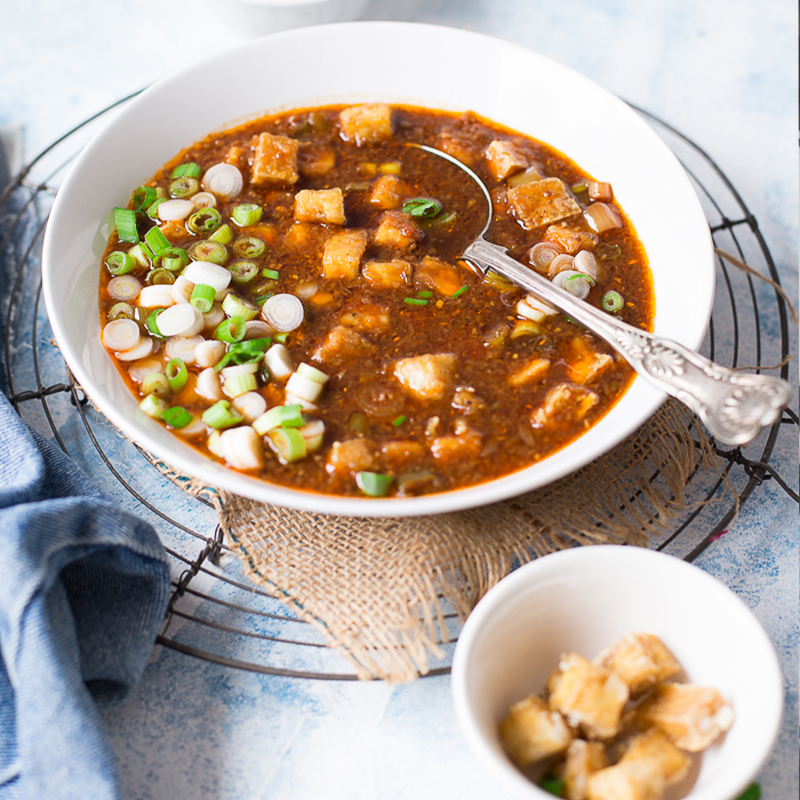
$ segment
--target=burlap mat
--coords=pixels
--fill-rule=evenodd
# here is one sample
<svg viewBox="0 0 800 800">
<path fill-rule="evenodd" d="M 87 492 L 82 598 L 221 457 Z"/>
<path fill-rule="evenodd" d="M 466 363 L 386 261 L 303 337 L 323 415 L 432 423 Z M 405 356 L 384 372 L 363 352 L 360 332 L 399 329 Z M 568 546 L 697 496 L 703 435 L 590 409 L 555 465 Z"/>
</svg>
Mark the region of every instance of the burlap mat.
<svg viewBox="0 0 800 800">
<path fill-rule="evenodd" d="M 363 519 L 308 513 L 264 504 L 206 487 L 152 458 L 160 470 L 191 494 L 207 494 L 218 508 L 221 527 L 253 581 L 266 587 L 305 620 L 321 630 L 330 645 L 347 659 L 361 678 L 407 681 L 428 672 L 430 656 L 442 657 L 438 642 L 449 640 L 442 609 L 446 603 L 463 620 L 486 591 L 518 564 L 544 554 L 579 544 L 614 543 L 646 545 L 650 536 L 666 531 L 672 518 L 688 509 L 683 487 L 696 470 L 713 469 L 722 475 L 721 466 L 701 429 L 683 405 L 671 399 L 638 431 L 612 451 L 576 473 L 549 486 L 492 506 L 434 516 L 405 518 Z"/>
</svg>

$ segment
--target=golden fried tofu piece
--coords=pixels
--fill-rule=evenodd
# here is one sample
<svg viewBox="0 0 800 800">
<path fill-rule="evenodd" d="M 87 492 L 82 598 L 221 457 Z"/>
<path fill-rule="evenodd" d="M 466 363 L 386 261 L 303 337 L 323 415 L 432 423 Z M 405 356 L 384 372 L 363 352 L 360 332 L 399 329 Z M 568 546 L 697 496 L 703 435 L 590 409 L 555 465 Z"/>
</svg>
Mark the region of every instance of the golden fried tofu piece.
<svg viewBox="0 0 800 800">
<path fill-rule="evenodd" d="M 443 464 L 451 464 L 479 455 L 482 446 L 483 438 L 481 434 L 473 429 L 463 425 L 457 427 L 456 434 L 437 437 L 431 442 L 430 452 L 437 461 Z"/>
<path fill-rule="evenodd" d="M 451 406 L 465 415 L 482 412 L 486 407 L 486 402 L 478 395 L 473 387 L 467 386 L 458 386 L 451 402 Z"/>
<path fill-rule="evenodd" d="M 513 704 L 499 726 L 499 732 L 502 743 L 507 753 L 518 766 L 523 767 L 566 750 L 572 740 L 573 735 L 562 716 L 548 708 L 547 704 L 535 694 L 531 695 Z"/>
<path fill-rule="evenodd" d="M 645 759 L 618 764 L 589 774 L 586 782 L 587 800 L 661 800 L 665 787 L 665 782 L 658 762 Z"/>
<path fill-rule="evenodd" d="M 248 162 L 248 151 L 244 148 L 238 145 L 233 145 L 228 150 L 225 156 L 225 162 L 237 167 L 242 173 L 246 169 Z"/>
<path fill-rule="evenodd" d="M 581 208 L 561 179 L 550 177 L 508 189 L 507 194 L 509 203 L 521 225 L 527 230 L 532 230 L 581 213 Z"/>
<path fill-rule="evenodd" d="M 448 298 L 464 285 L 463 277 L 456 267 L 435 257 L 425 256 L 414 274 L 414 281 L 416 285 L 424 288 L 431 289 Z"/>
<path fill-rule="evenodd" d="M 659 638 L 648 633 L 628 633 L 603 651 L 592 662 L 615 671 L 629 687 L 631 697 L 635 698 L 640 696 L 654 685 L 673 676 L 681 670 L 681 666 Z"/>
<path fill-rule="evenodd" d="M 277 136 L 265 132 L 254 138 L 253 151 L 253 158 L 251 172 L 251 183 L 257 186 L 272 185 L 293 184 L 298 180 L 297 159 L 299 144 L 297 140 L 282 136 Z"/>
<path fill-rule="evenodd" d="M 369 202 L 379 208 L 386 210 L 395 209 L 400 205 L 404 196 L 408 196 L 410 192 L 410 187 L 398 177 L 392 174 L 383 175 L 377 180 L 370 193 Z"/>
<path fill-rule="evenodd" d="M 613 365 L 614 360 L 611 355 L 597 352 L 582 339 L 574 336 L 569 343 L 569 351 L 565 359 L 569 367 L 571 381 L 576 384 L 588 384 L 594 381 Z"/>
<path fill-rule="evenodd" d="M 387 307 L 372 303 L 363 303 L 342 313 L 338 321 L 343 325 L 362 331 L 375 332 L 379 333 L 388 330 L 391 320 L 390 312 Z"/>
<path fill-rule="evenodd" d="M 373 470 L 376 464 L 376 459 L 373 442 L 360 438 L 333 443 L 328 453 L 325 468 L 328 474 L 333 475 L 346 476 L 361 471 L 368 471 Z"/>
<path fill-rule="evenodd" d="M 691 758 L 685 753 L 673 744 L 667 735 L 657 728 L 653 727 L 632 739 L 619 762 L 626 763 L 644 759 L 649 759 L 655 761 L 661 766 L 666 787 L 678 783 L 686 777 L 691 765 Z"/>
<path fill-rule="evenodd" d="M 509 375 L 508 382 L 513 386 L 520 386 L 538 380 L 544 376 L 549 369 L 551 363 L 548 359 L 533 357 L 525 363 L 517 370 Z"/>
<path fill-rule="evenodd" d="M 531 425 L 536 428 L 542 427 L 552 420 L 563 419 L 570 419 L 581 420 L 599 402 L 600 396 L 584 387 L 566 383 L 558 385 L 549 391 L 545 398 L 543 405 L 533 410 L 530 416 Z"/>
<path fill-rule="evenodd" d="M 410 263 L 401 259 L 394 259 L 390 261 L 369 261 L 364 264 L 362 271 L 363 278 L 375 289 L 396 289 L 409 283 L 412 272 L 412 267 Z"/>
<path fill-rule="evenodd" d="M 342 325 L 336 325 L 327 335 L 323 341 L 312 354 L 312 359 L 325 364 L 338 365 L 342 360 L 353 357 L 365 357 L 374 352 L 375 346 L 350 327 Z"/>
<path fill-rule="evenodd" d="M 393 134 L 392 115 L 391 107 L 385 104 L 376 103 L 359 105 L 349 107 L 340 112 L 339 119 L 342 137 L 347 141 L 352 142 L 359 146 L 391 139 Z"/>
<path fill-rule="evenodd" d="M 480 151 L 473 140 L 466 135 L 463 135 L 456 131 L 446 131 L 439 135 L 438 148 L 465 164 L 469 166 L 475 165 L 480 159 L 481 155 Z"/>
<path fill-rule="evenodd" d="M 547 683 L 549 707 L 563 714 L 571 726 L 580 728 L 589 739 L 610 739 L 618 733 L 623 708 L 629 697 L 628 687 L 613 671 L 593 664 L 587 659 L 573 652 L 561 656 L 558 670 L 551 675 Z"/>
<path fill-rule="evenodd" d="M 329 189 L 313 190 L 306 189 L 298 191 L 295 196 L 294 217 L 296 222 L 306 222 L 341 225 L 345 224 L 344 202 L 343 191 L 338 187 Z"/>
<path fill-rule="evenodd" d="M 455 375 L 457 363 L 457 358 L 454 354 L 442 353 L 438 354 L 426 354 L 402 359 L 396 362 L 393 367 L 393 373 L 395 377 L 408 393 L 422 400 L 431 400 L 440 399 L 450 392 Z"/>
<path fill-rule="evenodd" d="M 561 769 L 560 774 L 564 782 L 565 796 L 568 800 L 586 800 L 587 794 L 587 779 L 590 774 L 608 766 L 609 764 L 604 745 L 598 742 L 591 742 L 581 739 L 574 739 L 570 744 L 567 750 L 564 763 Z"/>
<path fill-rule="evenodd" d="M 511 175 L 527 168 L 530 164 L 528 159 L 511 140 L 493 140 L 487 147 L 484 152 L 489 170 L 497 181 L 504 180 Z"/>
<path fill-rule="evenodd" d="M 691 752 L 698 752 L 708 747 L 720 735 L 731 727 L 734 719 L 733 709 L 715 688 L 688 684 L 664 683 L 655 687 L 636 710 L 636 724 L 642 729 L 653 725 L 662 730 L 678 748 Z"/>
<path fill-rule="evenodd" d="M 386 211 L 382 216 L 374 235 L 375 244 L 401 249 L 412 249 L 425 236 L 422 230 L 407 214 L 397 211 Z"/>
<path fill-rule="evenodd" d="M 418 462 L 423 459 L 427 452 L 425 446 L 419 442 L 408 440 L 397 440 L 384 443 L 381 448 L 381 454 L 390 462 L 394 465 L 406 465 L 412 463 Z"/>
<path fill-rule="evenodd" d="M 362 256 L 366 248 L 369 236 L 365 230 L 357 229 L 347 229 L 333 234 L 324 244 L 322 256 L 322 273 L 325 278 L 334 279 L 347 279 L 352 280 L 358 277 Z"/>
</svg>

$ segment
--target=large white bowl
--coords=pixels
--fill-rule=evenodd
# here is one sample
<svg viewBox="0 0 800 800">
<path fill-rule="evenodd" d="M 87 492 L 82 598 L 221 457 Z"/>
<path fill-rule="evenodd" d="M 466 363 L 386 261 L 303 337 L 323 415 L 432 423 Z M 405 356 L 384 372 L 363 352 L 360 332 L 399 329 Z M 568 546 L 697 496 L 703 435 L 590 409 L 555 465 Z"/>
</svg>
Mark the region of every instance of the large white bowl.
<svg viewBox="0 0 800 800">
<path fill-rule="evenodd" d="M 684 785 L 672 788 L 668 797 L 683 796 L 688 800 L 734 800 L 752 781 L 771 750 L 782 715 L 783 681 L 774 647 L 751 611 L 730 589 L 700 569 L 671 556 L 635 547 L 605 545 L 583 547 L 544 556 L 503 579 L 479 602 L 462 629 L 453 658 L 452 689 L 456 713 L 468 744 L 504 787 L 503 797 L 552 800 L 550 796 L 520 773 L 503 751 L 497 731 L 511 704 L 531 693 L 540 693 L 563 652 L 576 652 L 590 659 L 627 632 L 648 632 L 660 637 L 682 665 L 686 676 L 680 681 L 717 688 L 734 709 L 735 720 L 732 728 L 704 752 Z"/>
<path fill-rule="evenodd" d="M 678 161 L 647 124 L 622 101 L 576 72 L 533 52 L 486 36 L 443 27 L 393 22 L 359 22 L 299 29 L 255 40 L 155 84 L 125 106 L 79 156 L 57 195 L 45 236 L 43 256 L 44 296 L 55 336 L 74 375 L 100 410 L 127 436 L 185 473 L 243 496 L 307 510 L 361 516 L 396 516 L 435 513 L 475 506 L 514 496 L 575 471 L 612 447 L 647 420 L 665 396 L 638 378 L 620 402 L 579 440 L 534 466 L 482 485 L 436 495 L 405 499 L 340 498 L 287 489 L 234 472 L 206 458 L 142 413 L 101 343 L 97 296 L 99 270 L 113 207 L 127 204 L 131 191 L 181 150 L 211 132 L 273 110 L 330 103 L 381 100 L 475 112 L 554 146 L 599 180 L 609 180 L 646 249 L 653 272 L 656 298 L 655 333 L 696 349 L 702 341 L 711 309 L 714 282 L 711 238 L 699 201 Z M 413 66 L 419 53 L 441 66 L 438 75 Z"/>
</svg>

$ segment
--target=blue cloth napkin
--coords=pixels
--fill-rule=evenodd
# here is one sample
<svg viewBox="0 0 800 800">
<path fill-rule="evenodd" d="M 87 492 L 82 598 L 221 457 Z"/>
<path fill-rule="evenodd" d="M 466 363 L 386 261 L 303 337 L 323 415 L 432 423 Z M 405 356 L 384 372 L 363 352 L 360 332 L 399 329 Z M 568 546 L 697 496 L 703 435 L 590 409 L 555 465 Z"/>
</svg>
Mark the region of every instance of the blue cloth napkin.
<svg viewBox="0 0 800 800">
<path fill-rule="evenodd" d="M 105 800 L 119 797 L 116 763 L 96 702 L 121 698 L 135 684 L 143 669 L 165 611 L 169 593 L 169 571 L 163 548 L 151 526 L 114 506 L 60 450 L 28 427 L 0 392 L 0 800 Z"/>
</svg>

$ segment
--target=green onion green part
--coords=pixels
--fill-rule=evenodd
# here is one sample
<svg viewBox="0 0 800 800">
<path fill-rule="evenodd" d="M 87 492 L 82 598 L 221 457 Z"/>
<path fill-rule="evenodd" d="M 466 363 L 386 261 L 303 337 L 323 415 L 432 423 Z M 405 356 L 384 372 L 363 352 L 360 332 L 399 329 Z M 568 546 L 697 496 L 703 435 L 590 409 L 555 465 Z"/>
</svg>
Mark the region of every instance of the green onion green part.
<svg viewBox="0 0 800 800">
<path fill-rule="evenodd" d="M 572 186 L 571 188 L 574 193 L 580 193 L 585 192 L 589 189 L 586 183 L 579 183 Z"/>
<path fill-rule="evenodd" d="M 280 279 L 280 275 L 279 271 L 272 269 L 266 268 L 261 271 L 263 276 L 273 280 L 277 280 Z"/>
<path fill-rule="evenodd" d="M 153 254 L 156 258 L 161 253 L 172 247 L 170 243 L 159 227 L 152 227 L 145 235 L 145 241 Z"/>
<path fill-rule="evenodd" d="M 745 790 L 736 800 L 760 800 L 762 793 L 762 791 L 759 783 L 755 782 L 749 785 Z"/>
<path fill-rule="evenodd" d="M 229 345 L 225 356 L 214 366 L 214 370 L 218 372 L 232 362 L 239 365 L 258 361 L 271 344 L 271 339 L 267 337 L 249 340 Z"/>
<path fill-rule="evenodd" d="M 162 415 L 168 408 L 166 402 L 155 395 L 151 394 L 145 397 L 139 404 L 139 409 L 148 416 L 154 419 L 160 419 Z"/>
<path fill-rule="evenodd" d="M 393 420 L 392 423 L 393 426 L 398 427 L 407 421 L 407 417 L 404 415 L 400 415 L 400 416 Z"/>
<path fill-rule="evenodd" d="M 289 332 L 283 332 L 275 335 L 274 340 L 284 345 L 288 340 L 289 336 Z"/>
<path fill-rule="evenodd" d="M 165 375 L 171 390 L 176 393 L 180 392 L 186 385 L 188 378 L 188 370 L 183 360 L 179 358 L 173 358 L 167 363 L 165 371 Z"/>
<path fill-rule="evenodd" d="M 112 321 L 118 319 L 135 319 L 135 312 L 133 307 L 127 303 L 123 302 L 117 302 L 109 310 L 107 314 L 107 320 Z"/>
<path fill-rule="evenodd" d="M 199 235 L 205 233 L 211 233 L 217 230 L 222 223 L 222 218 L 220 213 L 216 208 L 210 207 L 204 207 L 193 213 L 188 219 L 186 225 L 191 232 Z"/>
<path fill-rule="evenodd" d="M 442 204 L 437 199 L 420 197 L 407 200 L 402 207 L 402 211 L 415 218 L 428 219 L 435 217 L 442 211 Z"/>
<path fill-rule="evenodd" d="M 543 790 L 558 797 L 564 797 L 564 782 L 561 778 L 548 774 L 546 774 L 541 780 L 539 784 Z"/>
<path fill-rule="evenodd" d="M 163 311 L 163 308 L 157 308 L 150 313 L 145 322 L 145 326 L 151 334 L 159 338 L 165 338 L 158 329 L 157 320 L 158 315 Z"/>
<path fill-rule="evenodd" d="M 188 254 L 190 259 L 196 261 L 204 261 L 214 263 L 220 265 L 224 265 L 228 259 L 228 252 L 225 246 L 218 242 L 209 240 L 195 242 L 189 247 Z"/>
<path fill-rule="evenodd" d="M 258 205 L 250 203 L 235 205 L 231 213 L 232 218 L 240 227 L 246 227 L 255 224 L 260 221 L 264 210 Z"/>
<path fill-rule="evenodd" d="M 199 191 L 199 183 L 195 178 L 186 176 L 181 176 L 171 182 L 169 188 L 169 193 L 171 197 L 176 198 L 183 199 L 191 197 Z"/>
<path fill-rule="evenodd" d="M 285 463 L 291 463 L 303 459 L 307 454 L 307 446 L 304 438 L 300 432 L 295 428 L 284 428 L 283 427 L 273 429 L 266 434 L 279 459 Z"/>
<path fill-rule="evenodd" d="M 450 295 L 451 298 L 456 298 L 462 295 L 468 290 L 469 286 L 468 285 L 464 285 L 460 287 L 460 288 Z"/>
<path fill-rule="evenodd" d="M 170 270 L 162 268 L 157 268 L 148 272 L 145 279 L 147 284 L 154 285 L 164 285 L 173 284 L 176 278 L 175 274 Z"/>
<path fill-rule="evenodd" d="M 240 284 L 248 283 L 255 278 L 258 274 L 259 267 L 255 262 L 244 259 L 238 259 L 227 266 L 232 275 L 232 279 L 235 283 Z"/>
<path fill-rule="evenodd" d="M 246 329 L 246 321 L 238 316 L 234 316 L 221 322 L 215 331 L 214 335 L 216 339 L 228 343 L 234 343 L 241 342 L 244 337 Z"/>
<path fill-rule="evenodd" d="M 114 211 L 115 224 L 119 240 L 126 242 L 135 243 L 139 242 L 139 238 L 137 229 L 135 212 L 129 209 L 115 208 Z"/>
<path fill-rule="evenodd" d="M 233 239 L 234 234 L 232 228 L 226 223 L 221 226 L 209 236 L 209 240 L 221 243 L 223 245 L 228 245 Z"/>
<path fill-rule="evenodd" d="M 188 177 L 195 178 L 199 178 L 202 173 L 200 166 L 196 163 L 192 162 L 187 162 L 176 167 L 172 173 L 172 178 Z"/>
<path fill-rule="evenodd" d="M 151 261 L 149 248 L 145 249 L 141 243 L 135 245 L 129 249 L 128 253 L 136 262 L 137 266 L 144 268 L 149 268 L 151 264 Z"/>
<path fill-rule="evenodd" d="M 621 309 L 624 304 L 623 296 L 615 290 L 608 290 L 603 296 L 601 300 L 601 306 L 604 311 L 611 313 L 613 313 Z"/>
<path fill-rule="evenodd" d="M 196 284 L 193 289 L 190 299 L 190 303 L 198 309 L 202 313 L 208 313 L 211 309 L 215 298 L 216 292 L 214 288 L 205 284 Z"/>
<path fill-rule="evenodd" d="M 404 303 L 412 305 L 424 306 L 428 304 L 428 300 L 426 299 L 415 298 L 409 297 L 404 298 Z"/>
<path fill-rule="evenodd" d="M 246 322 L 254 318 L 258 315 L 258 307 L 250 301 L 235 294 L 231 293 L 223 298 L 222 308 L 226 315 L 232 318 L 239 317 Z"/>
<path fill-rule="evenodd" d="M 365 494 L 372 497 L 381 497 L 387 494 L 392 482 L 392 476 L 384 474 L 371 472 L 361 471 L 356 474 L 355 478 L 358 488 Z"/>
<path fill-rule="evenodd" d="M 269 409 L 252 423 L 253 427 L 259 435 L 264 435 L 273 429 L 282 428 L 299 428 L 306 424 L 306 420 L 302 413 L 302 407 L 298 404 L 288 404 L 290 405 L 275 406 Z"/>
<path fill-rule="evenodd" d="M 133 194 L 133 204 L 136 211 L 143 211 L 149 207 L 158 198 L 158 194 L 155 188 L 143 185 L 137 188 Z"/>
<path fill-rule="evenodd" d="M 170 386 L 167 378 L 163 373 L 155 372 L 146 376 L 141 383 L 141 392 L 146 395 L 152 394 L 162 398 L 169 394 L 170 390 Z"/>
<path fill-rule="evenodd" d="M 238 397 L 247 392 L 256 390 L 257 386 L 257 380 L 255 372 L 246 374 L 230 377 L 225 380 L 225 392 L 231 397 Z"/>
<path fill-rule="evenodd" d="M 187 265 L 189 260 L 187 252 L 184 249 L 176 247 L 168 247 L 154 256 L 153 263 L 153 267 L 161 267 L 172 272 L 176 272 L 180 271 Z"/>
<path fill-rule="evenodd" d="M 232 247 L 235 255 L 240 258 L 257 259 L 264 256 L 267 248 L 265 242 L 258 237 L 250 236 L 243 236 L 234 241 Z"/>
<path fill-rule="evenodd" d="M 156 220 L 158 216 L 158 206 L 168 198 L 161 197 L 157 199 L 146 208 L 146 214 L 150 219 Z"/>
<path fill-rule="evenodd" d="M 193 421 L 193 415 L 181 406 L 175 406 L 164 411 L 161 417 L 162 421 L 176 429 L 180 429 L 185 427 Z"/>
<path fill-rule="evenodd" d="M 136 268 L 137 264 L 135 259 L 127 253 L 120 251 L 113 251 L 107 258 L 105 262 L 106 267 L 111 274 L 117 276 L 131 272 Z"/>
<path fill-rule="evenodd" d="M 203 421 L 210 427 L 220 430 L 234 426 L 238 424 L 242 421 L 242 417 L 233 408 L 228 400 L 220 400 L 205 411 L 202 416 Z"/>
</svg>

